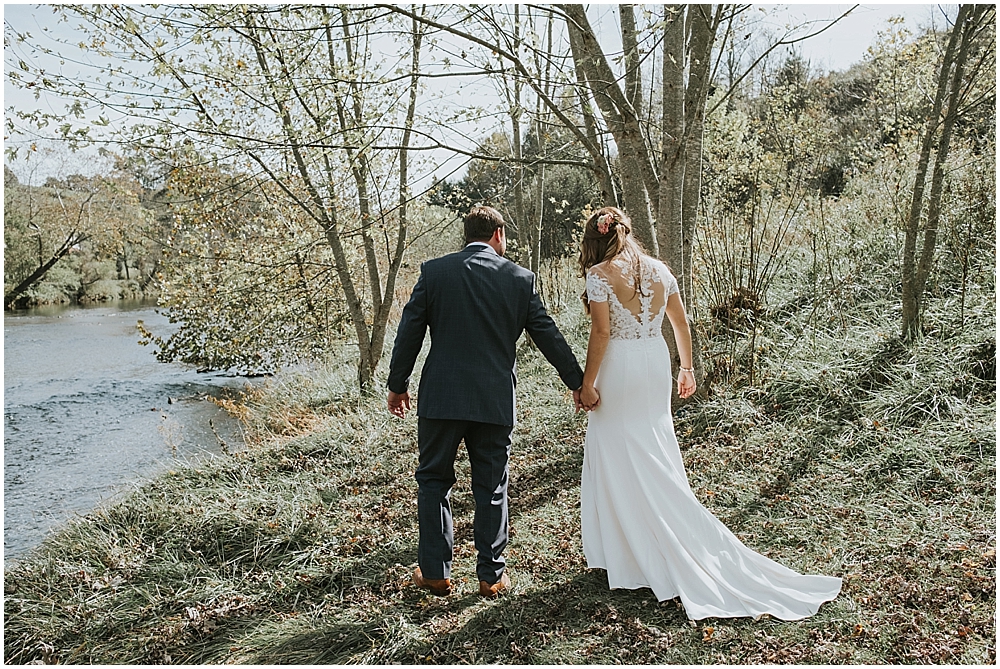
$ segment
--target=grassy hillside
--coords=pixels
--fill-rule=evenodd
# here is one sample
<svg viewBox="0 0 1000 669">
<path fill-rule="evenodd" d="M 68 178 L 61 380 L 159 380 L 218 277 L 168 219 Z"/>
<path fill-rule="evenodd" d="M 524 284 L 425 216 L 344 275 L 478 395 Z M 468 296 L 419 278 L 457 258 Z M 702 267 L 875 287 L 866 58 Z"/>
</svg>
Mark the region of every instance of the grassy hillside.
<svg viewBox="0 0 1000 669">
<path fill-rule="evenodd" d="M 892 337 L 899 319 L 890 302 L 872 300 L 836 328 L 804 327 L 817 316 L 803 309 L 772 318 L 757 338 L 757 382 L 717 381 L 711 398 L 678 410 L 677 426 L 691 483 L 700 499 L 752 548 L 796 570 L 844 577 L 842 594 L 804 621 L 717 619 L 689 623 L 678 601 L 658 603 L 649 591 L 608 591 L 603 571 L 586 569 L 579 532 L 579 484 L 586 417 L 573 414 L 569 395 L 537 352 L 521 347 L 518 420 L 511 464 L 511 595 L 489 602 L 476 597 L 468 464 L 463 454 L 455 493 L 457 595 L 433 599 L 409 583 L 416 560 L 416 419 L 394 420 L 383 408 L 384 399 L 357 396 L 348 352 L 319 372 L 285 379 L 243 399 L 250 447 L 240 454 L 169 473 L 52 535 L 37 552 L 5 571 L 5 657 L 7 662 L 147 663 L 992 663 L 995 657 L 995 336 L 992 298 L 982 295 L 966 303 L 964 325 L 957 321 L 951 297 L 932 300 L 926 338 L 909 348 Z M 571 299 L 556 317 L 580 354 L 587 326 Z"/>
</svg>

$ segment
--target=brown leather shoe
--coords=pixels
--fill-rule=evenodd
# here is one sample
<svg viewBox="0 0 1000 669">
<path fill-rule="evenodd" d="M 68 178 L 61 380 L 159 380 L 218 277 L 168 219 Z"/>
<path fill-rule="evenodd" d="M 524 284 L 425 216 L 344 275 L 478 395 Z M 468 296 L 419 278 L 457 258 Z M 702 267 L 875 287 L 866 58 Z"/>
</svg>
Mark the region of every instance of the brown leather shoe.
<svg viewBox="0 0 1000 669">
<path fill-rule="evenodd" d="M 510 589 L 511 585 L 509 577 L 505 571 L 498 582 L 491 584 L 485 581 L 479 581 L 479 593 L 481 597 L 488 598 L 494 598 L 498 596 L 502 593 Z"/>
<path fill-rule="evenodd" d="M 452 590 L 450 579 L 425 579 L 422 575 L 420 568 L 417 567 L 413 576 L 413 584 L 417 587 L 429 590 L 434 596 L 444 597 L 450 595 Z"/>
</svg>

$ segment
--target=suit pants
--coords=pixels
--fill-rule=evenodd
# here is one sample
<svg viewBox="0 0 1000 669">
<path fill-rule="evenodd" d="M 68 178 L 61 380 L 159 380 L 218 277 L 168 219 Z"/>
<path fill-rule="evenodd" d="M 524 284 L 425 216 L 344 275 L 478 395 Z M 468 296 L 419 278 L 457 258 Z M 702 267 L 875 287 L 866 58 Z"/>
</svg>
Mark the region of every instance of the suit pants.
<svg viewBox="0 0 1000 669">
<path fill-rule="evenodd" d="M 418 560 L 423 576 L 429 579 L 450 578 L 453 555 L 453 527 L 449 493 L 456 481 L 454 466 L 459 444 L 464 439 L 470 460 L 473 495 L 475 500 L 474 541 L 478 556 L 476 568 L 478 579 L 492 584 L 498 582 L 506 566 L 502 553 L 508 542 L 508 512 L 507 503 L 508 469 L 512 427 L 472 421 L 420 418 L 418 422 L 418 439 L 419 459 L 417 468 L 419 537 Z"/>
</svg>

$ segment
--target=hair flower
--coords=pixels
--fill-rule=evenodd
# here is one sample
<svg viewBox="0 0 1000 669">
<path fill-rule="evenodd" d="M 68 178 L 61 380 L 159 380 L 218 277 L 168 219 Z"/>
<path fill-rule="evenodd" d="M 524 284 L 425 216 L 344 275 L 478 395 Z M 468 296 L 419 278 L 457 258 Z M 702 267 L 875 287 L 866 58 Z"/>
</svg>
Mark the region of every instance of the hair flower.
<svg viewBox="0 0 1000 669">
<path fill-rule="evenodd" d="M 608 230 L 609 230 L 612 218 L 611 214 L 605 213 L 597 218 L 596 225 L 597 229 L 600 234 L 607 234 Z"/>
</svg>

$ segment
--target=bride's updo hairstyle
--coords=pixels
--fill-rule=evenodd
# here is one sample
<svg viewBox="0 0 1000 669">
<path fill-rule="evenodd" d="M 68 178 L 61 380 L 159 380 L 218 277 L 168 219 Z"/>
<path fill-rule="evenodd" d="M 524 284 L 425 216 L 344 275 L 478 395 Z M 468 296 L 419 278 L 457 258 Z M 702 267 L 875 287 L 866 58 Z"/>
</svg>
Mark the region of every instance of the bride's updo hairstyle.
<svg viewBox="0 0 1000 669">
<path fill-rule="evenodd" d="M 621 256 L 633 266 L 634 287 L 637 294 L 641 292 L 641 257 L 644 252 L 641 246 L 632 233 L 632 225 L 631 220 L 624 211 L 616 207 L 604 207 L 594 212 L 585 223 L 579 261 L 582 276 L 586 276 L 588 270 L 595 265 Z M 586 312 L 590 313 L 589 302 L 585 291 L 582 296 Z"/>
</svg>

